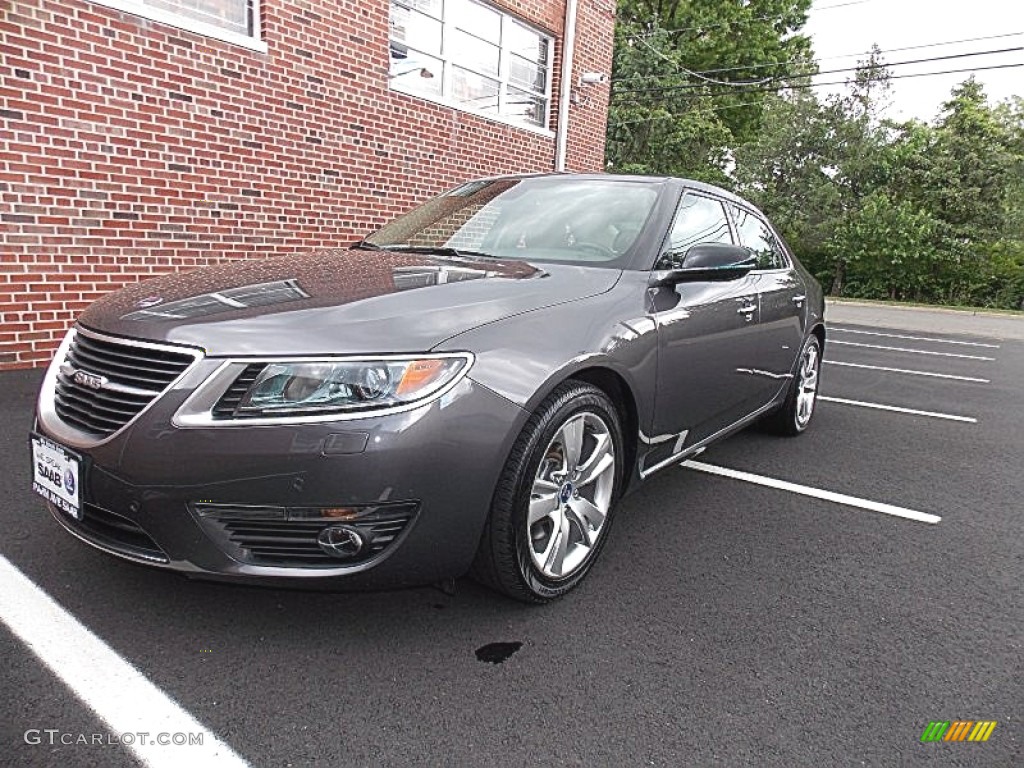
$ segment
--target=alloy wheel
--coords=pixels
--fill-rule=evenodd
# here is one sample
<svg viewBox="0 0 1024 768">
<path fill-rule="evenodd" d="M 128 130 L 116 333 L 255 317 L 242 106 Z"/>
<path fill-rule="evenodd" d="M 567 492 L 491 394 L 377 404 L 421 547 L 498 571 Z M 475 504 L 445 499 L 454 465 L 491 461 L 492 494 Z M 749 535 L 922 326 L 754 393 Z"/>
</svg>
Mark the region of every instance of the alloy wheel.
<svg viewBox="0 0 1024 768">
<path fill-rule="evenodd" d="M 798 376 L 798 385 L 795 417 L 798 428 L 802 429 L 806 427 L 812 416 L 815 405 L 819 378 L 820 356 L 819 349 L 816 344 L 809 344 L 805 350 Z"/>
<path fill-rule="evenodd" d="M 555 433 L 543 455 L 532 486 L 526 522 L 530 554 L 534 565 L 542 575 L 550 579 L 566 579 L 584 564 L 600 539 L 613 497 L 616 470 L 615 447 L 609 427 L 598 414 L 585 410 L 569 417 Z"/>
</svg>

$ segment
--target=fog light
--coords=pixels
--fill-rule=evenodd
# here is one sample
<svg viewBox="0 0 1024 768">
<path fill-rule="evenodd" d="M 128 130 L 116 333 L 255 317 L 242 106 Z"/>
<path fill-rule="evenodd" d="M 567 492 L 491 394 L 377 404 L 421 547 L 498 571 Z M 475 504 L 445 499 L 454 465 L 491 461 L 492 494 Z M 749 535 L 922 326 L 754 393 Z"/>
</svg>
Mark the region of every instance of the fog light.
<svg viewBox="0 0 1024 768">
<path fill-rule="evenodd" d="M 353 527 L 342 525 L 333 525 L 321 531 L 317 537 L 318 546 L 327 555 L 340 559 L 348 559 L 356 557 L 361 553 L 365 545 L 364 534 Z"/>
</svg>

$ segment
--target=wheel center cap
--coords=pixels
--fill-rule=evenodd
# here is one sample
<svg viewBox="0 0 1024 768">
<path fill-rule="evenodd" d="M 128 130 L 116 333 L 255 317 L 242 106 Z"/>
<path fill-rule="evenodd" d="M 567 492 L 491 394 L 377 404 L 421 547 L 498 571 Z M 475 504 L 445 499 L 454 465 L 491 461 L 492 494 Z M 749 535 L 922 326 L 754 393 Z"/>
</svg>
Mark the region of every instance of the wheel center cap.
<svg viewBox="0 0 1024 768">
<path fill-rule="evenodd" d="M 559 497 L 560 503 L 565 504 L 573 497 L 575 488 L 572 482 L 566 482 L 561 488 L 559 492 Z"/>
</svg>

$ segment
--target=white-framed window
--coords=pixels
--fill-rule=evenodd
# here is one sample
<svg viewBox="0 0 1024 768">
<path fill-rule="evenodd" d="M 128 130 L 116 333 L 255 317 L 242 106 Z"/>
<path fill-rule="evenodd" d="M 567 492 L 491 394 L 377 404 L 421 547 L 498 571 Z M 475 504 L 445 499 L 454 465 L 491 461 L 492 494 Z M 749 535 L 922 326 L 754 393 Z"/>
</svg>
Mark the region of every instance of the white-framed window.
<svg viewBox="0 0 1024 768">
<path fill-rule="evenodd" d="M 393 89 L 508 122 L 546 129 L 549 123 L 553 39 L 510 15 L 476 0 L 390 0 L 390 85 Z"/>
<path fill-rule="evenodd" d="M 259 51 L 267 51 L 266 45 L 260 40 L 259 27 L 259 0 L 92 0 L 92 2 L 206 36 L 236 44 Z"/>
</svg>

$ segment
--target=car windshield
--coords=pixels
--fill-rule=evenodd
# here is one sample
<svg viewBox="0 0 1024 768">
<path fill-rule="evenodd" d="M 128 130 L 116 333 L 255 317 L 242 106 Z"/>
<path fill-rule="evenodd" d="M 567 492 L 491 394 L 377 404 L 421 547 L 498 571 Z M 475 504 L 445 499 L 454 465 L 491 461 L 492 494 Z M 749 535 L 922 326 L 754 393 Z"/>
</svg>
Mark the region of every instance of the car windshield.
<svg viewBox="0 0 1024 768">
<path fill-rule="evenodd" d="M 414 209 L 363 240 L 364 246 L 398 250 L 418 250 L 452 256 L 485 256 L 498 258 L 572 262 L 598 266 L 620 267 L 648 219 L 658 195 L 659 185 L 650 182 L 556 176 L 487 180 L 467 183 Z"/>
</svg>

